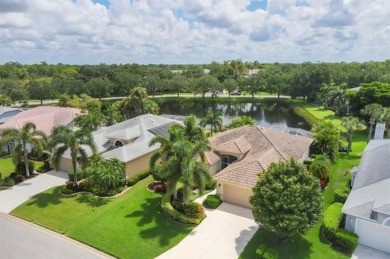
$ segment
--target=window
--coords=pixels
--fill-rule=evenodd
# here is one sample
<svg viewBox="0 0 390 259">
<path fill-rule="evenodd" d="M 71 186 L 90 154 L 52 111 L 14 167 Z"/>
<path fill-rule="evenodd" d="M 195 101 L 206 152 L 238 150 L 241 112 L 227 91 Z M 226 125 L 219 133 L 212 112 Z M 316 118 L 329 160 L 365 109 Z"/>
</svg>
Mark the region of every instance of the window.
<svg viewBox="0 0 390 259">
<path fill-rule="evenodd" d="M 124 145 L 122 141 L 118 140 L 117 141 L 116 140 L 114 144 L 115 148 L 122 147 Z"/>
<path fill-rule="evenodd" d="M 225 155 L 227 156 L 222 156 L 221 161 L 221 170 L 225 168 L 232 163 L 237 160 L 237 158 L 233 156 L 229 155 Z"/>
</svg>

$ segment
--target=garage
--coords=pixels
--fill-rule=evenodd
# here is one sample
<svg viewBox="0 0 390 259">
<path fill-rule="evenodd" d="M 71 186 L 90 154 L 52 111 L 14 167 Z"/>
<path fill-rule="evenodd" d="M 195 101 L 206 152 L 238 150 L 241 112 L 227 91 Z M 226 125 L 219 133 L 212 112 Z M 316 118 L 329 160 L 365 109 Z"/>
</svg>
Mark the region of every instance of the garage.
<svg viewBox="0 0 390 259">
<path fill-rule="evenodd" d="M 252 194 L 252 190 L 250 187 L 246 187 L 237 185 L 225 184 L 227 183 L 223 184 L 223 193 L 222 197 L 223 201 L 237 205 L 245 207 L 250 208 L 252 207 L 249 202 L 249 198 Z"/>
</svg>

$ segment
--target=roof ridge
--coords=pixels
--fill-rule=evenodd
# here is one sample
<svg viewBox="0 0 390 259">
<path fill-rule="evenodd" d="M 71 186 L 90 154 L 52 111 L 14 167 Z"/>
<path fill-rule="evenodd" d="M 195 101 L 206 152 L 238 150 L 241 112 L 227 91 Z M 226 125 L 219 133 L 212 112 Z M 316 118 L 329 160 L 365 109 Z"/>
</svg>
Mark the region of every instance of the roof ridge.
<svg viewBox="0 0 390 259">
<path fill-rule="evenodd" d="M 279 150 L 274 144 L 268 137 L 265 133 L 261 131 L 260 127 L 257 127 L 258 131 L 261 132 L 261 133 L 268 141 L 281 156 L 286 162 L 288 160 L 282 152 L 280 151 Z"/>
</svg>

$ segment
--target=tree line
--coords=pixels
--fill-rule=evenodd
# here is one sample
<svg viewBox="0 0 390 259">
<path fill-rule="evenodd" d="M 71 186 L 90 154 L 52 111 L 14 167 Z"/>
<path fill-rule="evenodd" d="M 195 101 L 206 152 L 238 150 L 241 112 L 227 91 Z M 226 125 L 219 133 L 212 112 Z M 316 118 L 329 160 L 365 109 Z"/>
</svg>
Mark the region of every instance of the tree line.
<svg viewBox="0 0 390 259">
<path fill-rule="evenodd" d="M 303 98 L 311 102 L 320 102 L 324 99 L 321 95 L 324 85 L 332 85 L 341 86 L 344 91 L 352 88 L 377 82 L 386 84 L 390 84 L 390 59 L 382 62 L 346 63 L 303 63 L 299 64 L 285 63 L 266 64 L 257 62 L 244 62 L 240 60 L 232 60 L 219 63 L 214 61 L 209 64 L 191 65 L 151 65 L 129 64 L 70 65 L 62 64 L 51 65 L 44 62 L 39 64 L 25 65 L 15 62 L 9 62 L 0 66 L 0 105 L 6 105 L 11 102 L 33 99 L 41 100 L 55 98 L 59 98 L 65 94 L 71 97 L 82 94 L 86 94 L 99 99 L 112 96 L 128 96 L 131 90 L 137 87 L 145 87 L 150 96 L 165 93 L 175 93 L 179 96 L 184 92 L 203 96 L 207 93 L 217 96 L 224 90 L 230 94 L 235 91 L 240 91 L 253 96 L 260 92 L 267 92 L 282 95 L 289 95 L 294 98 Z M 364 105 L 362 104 L 354 110 L 360 110 Z"/>
</svg>

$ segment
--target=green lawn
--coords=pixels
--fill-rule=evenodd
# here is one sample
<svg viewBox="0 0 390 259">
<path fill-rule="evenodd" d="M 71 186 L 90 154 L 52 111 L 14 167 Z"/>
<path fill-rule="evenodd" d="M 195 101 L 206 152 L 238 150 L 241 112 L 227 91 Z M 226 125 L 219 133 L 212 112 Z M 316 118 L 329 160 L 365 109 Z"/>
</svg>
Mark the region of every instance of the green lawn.
<svg viewBox="0 0 390 259">
<path fill-rule="evenodd" d="M 11 214 L 43 226 L 80 241 L 119 258 L 154 258 L 175 245 L 191 232 L 193 227 L 175 223 L 162 214 L 160 207 L 161 195 L 148 191 L 146 187 L 151 178 L 147 178 L 134 186 L 124 194 L 116 198 L 108 199 L 103 199 L 88 195 L 81 194 L 70 197 L 63 197 L 58 194 L 59 187 L 53 188 L 35 196 L 14 210 Z"/>
<path fill-rule="evenodd" d="M 283 244 L 278 243 L 275 239 L 272 234 L 261 228 L 257 232 L 245 248 L 239 258 L 317 258 L 349 258 L 351 257 L 335 250 L 321 238 L 320 229 L 322 222 L 319 222 L 315 227 L 303 235 L 297 235 L 291 240 Z M 350 178 L 349 172 L 352 167 L 359 164 L 361 158 L 356 155 L 360 153 L 365 149 L 367 136 L 364 130 L 356 133 L 353 139 L 352 152 L 348 155 L 344 154 L 340 154 L 338 158 L 332 167 L 330 175 L 330 181 L 327 187 L 323 193 L 323 211 L 333 202 L 333 191 L 339 186 L 348 182 Z M 319 119 L 329 119 L 340 125 L 340 119 L 334 116 L 333 112 L 324 110 L 316 107 L 311 107 L 307 105 L 305 108 L 311 108 L 306 110 Z"/>
<path fill-rule="evenodd" d="M 5 157 L 1 157 L 0 160 L 0 172 L 2 175 L 2 179 L 6 178 L 7 177 L 12 173 L 14 172 L 15 166 L 13 163 L 12 158 L 11 156 L 7 156 Z M 42 166 L 43 164 L 43 162 L 38 161 L 34 161 L 34 164 L 36 169 Z"/>
</svg>

